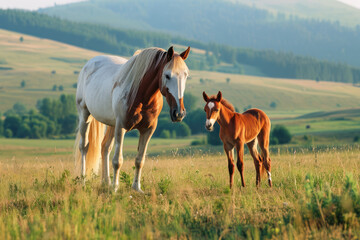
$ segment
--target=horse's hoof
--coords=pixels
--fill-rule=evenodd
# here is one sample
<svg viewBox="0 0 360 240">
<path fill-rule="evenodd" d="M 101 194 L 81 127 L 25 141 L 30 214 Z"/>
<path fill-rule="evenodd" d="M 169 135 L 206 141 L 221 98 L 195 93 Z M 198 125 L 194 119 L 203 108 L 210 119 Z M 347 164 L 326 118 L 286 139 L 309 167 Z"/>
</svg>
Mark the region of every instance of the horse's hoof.
<svg viewBox="0 0 360 240">
<path fill-rule="evenodd" d="M 134 186 L 133 184 L 132 189 L 138 192 L 139 193 L 144 194 L 144 193 L 139 186 L 135 185 Z"/>
</svg>

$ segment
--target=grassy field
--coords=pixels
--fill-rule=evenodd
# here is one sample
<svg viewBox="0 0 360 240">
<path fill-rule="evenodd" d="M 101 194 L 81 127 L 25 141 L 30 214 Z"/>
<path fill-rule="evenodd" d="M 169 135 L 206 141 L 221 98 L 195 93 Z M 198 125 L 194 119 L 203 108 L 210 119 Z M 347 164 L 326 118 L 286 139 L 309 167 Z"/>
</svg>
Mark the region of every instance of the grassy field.
<svg viewBox="0 0 360 240">
<path fill-rule="evenodd" d="M 360 151 L 359 144 L 336 149 L 330 148 L 320 151 L 281 153 L 272 154 L 272 174 L 274 187 L 270 189 L 264 181 L 258 190 L 255 186 L 255 170 L 249 154 L 245 155 L 245 174 L 246 188 L 240 188 L 239 174 L 235 175 L 235 187 L 230 190 L 228 186 L 228 174 L 226 158 L 224 154 L 209 155 L 201 154 L 182 156 L 164 154 L 160 157 L 148 157 L 145 164 L 142 183 L 145 195 L 136 194 L 129 187 L 132 181 L 134 164 L 133 157 L 126 157 L 122 169 L 120 190 L 116 193 L 101 185 L 99 177 L 95 176 L 83 186 L 73 173 L 72 141 L 66 140 L 57 141 L 39 140 L 12 140 L 0 139 L 0 239 L 7 239 L 70 239 L 132 239 L 136 238 L 149 239 L 169 238 L 208 239 L 259 239 L 263 238 L 290 239 L 342 239 L 356 239 L 360 237 L 360 195 L 359 188 L 360 174 L 359 165 Z M 171 149 L 166 142 L 153 139 L 150 153 L 156 146 Z M 126 149 L 131 149 L 134 144 L 133 139 L 127 142 Z"/>
</svg>

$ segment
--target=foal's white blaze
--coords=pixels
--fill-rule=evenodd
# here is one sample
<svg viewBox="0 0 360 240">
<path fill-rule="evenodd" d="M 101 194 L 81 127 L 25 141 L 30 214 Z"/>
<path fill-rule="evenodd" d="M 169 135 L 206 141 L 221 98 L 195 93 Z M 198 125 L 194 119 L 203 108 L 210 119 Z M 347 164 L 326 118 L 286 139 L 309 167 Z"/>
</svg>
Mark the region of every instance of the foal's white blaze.
<svg viewBox="0 0 360 240">
<path fill-rule="evenodd" d="M 208 105 L 208 106 L 210 110 L 216 105 L 212 102 L 209 102 Z"/>
</svg>

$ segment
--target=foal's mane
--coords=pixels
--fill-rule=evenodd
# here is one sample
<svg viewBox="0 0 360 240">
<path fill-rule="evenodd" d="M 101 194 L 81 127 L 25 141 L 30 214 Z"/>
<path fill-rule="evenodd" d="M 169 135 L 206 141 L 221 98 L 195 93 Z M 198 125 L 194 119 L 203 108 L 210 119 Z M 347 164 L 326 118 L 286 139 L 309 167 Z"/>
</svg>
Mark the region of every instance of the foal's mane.
<svg viewBox="0 0 360 240">
<path fill-rule="evenodd" d="M 233 105 L 227 100 L 223 98 L 222 98 L 220 102 L 221 104 L 233 112 L 235 112 L 235 109 Z M 218 96 L 214 95 L 210 97 L 209 100 L 212 101 L 216 101 L 217 97 Z"/>
<path fill-rule="evenodd" d="M 149 48 L 141 50 L 137 50 L 134 54 L 123 66 L 121 70 L 121 73 L 117 81 L 117 83 L 129 89 L 128 96 L 128 104 L 130 105 L 133 103 L 136 96 L 142 80 L 144 76 L 149 70 L 154 69 L 162 62 L 166 56 L 166 51 L 160 48 L 156 48 L 152 47 L 154 48 Z"/>
</svg>

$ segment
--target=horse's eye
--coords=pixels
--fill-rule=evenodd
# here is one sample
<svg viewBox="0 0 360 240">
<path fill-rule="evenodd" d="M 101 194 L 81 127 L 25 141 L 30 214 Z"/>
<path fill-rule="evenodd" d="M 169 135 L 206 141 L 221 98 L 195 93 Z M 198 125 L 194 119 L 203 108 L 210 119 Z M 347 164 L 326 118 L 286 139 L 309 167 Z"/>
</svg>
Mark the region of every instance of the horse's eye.
<svg viewBox="0 0 360 240">
<path fill-rule="evenodd" d="M 214 109 L 215 112 L 218 112 L 220 110 L 218 109 Z"/>
<path fill-rule="evenodd" d="M 167 74 L 165 76 L 167 80 L 170 80 L 170 76 L 171 75 Z"/>
</svg>

